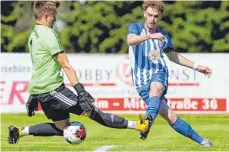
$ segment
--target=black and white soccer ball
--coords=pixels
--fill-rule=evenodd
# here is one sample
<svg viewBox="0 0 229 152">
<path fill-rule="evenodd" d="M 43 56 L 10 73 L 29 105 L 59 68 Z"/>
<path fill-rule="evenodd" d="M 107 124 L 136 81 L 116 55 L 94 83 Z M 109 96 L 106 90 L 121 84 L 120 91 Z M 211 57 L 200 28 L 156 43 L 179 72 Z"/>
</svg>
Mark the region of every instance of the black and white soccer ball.
<svg viewBox="0 0 229 152">
<path fill-rule="evenodd" d="M 86 129 L 82 123 L 75 121 L 76 122 L 71 122 L 69 126 L 68 126 L 64 129 L 63 133 L 65 140 L 71 144 L 79 144 L 85 140 L 86 136 L 87 132 L 86 134 Z"/>
</svg>

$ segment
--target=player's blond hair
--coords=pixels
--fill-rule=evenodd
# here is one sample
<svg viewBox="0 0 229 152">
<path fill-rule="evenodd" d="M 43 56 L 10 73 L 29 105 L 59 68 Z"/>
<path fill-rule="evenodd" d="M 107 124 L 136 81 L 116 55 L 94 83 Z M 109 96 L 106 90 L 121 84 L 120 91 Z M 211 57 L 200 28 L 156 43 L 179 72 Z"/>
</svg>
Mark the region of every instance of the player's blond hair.
<svg viewBox="0 0 229 152">
<path fill-rule="evenodd" d="M 40 19 L 45 15 L 56 14 L 57 10 L 57 9 L 60 5 L 59 1 L 44 1 L 38 0 L 40 1 L 35 1 L 33 2 L 33 6 L 35 17 L 36 19 Z"/>
<path fill-rule="evenodd" d="M 161 1 L 157 0 L 144 0 L 142 6 L 144 10 L 145 11 L 148 7 L 155 8 L 162 14 L 163 14 L 164 10 L 164 5 Z"/>
</svg>

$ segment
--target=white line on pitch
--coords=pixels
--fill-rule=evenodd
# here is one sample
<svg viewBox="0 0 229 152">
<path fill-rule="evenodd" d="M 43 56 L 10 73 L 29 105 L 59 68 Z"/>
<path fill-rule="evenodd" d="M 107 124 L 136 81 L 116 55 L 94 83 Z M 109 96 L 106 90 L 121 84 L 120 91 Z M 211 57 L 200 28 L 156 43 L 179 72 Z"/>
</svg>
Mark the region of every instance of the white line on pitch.
<svg viewBox="0 0 229 152">
<path fill-rule="evenodd" d="M 95 152 L 106 152 L 110 149 L 114 147 L 114 145 L 105 145 L 107 146 L 103 146 L 96 149 Z"/>
</svg>

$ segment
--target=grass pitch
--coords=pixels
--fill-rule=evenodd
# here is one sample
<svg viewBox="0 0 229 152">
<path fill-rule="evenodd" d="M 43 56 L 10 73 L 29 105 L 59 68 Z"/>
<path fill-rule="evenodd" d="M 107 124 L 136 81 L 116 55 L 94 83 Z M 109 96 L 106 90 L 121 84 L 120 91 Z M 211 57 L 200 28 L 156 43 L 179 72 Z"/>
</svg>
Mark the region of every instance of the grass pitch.
<svg viewBox="0 0 229 152">
<path fill-rule="evenodd" d="M 180 115 L 181 118 L 185 120 L 202 136 L 209 139 L 213 142 L 213 147 L 207 148 L 202 147 L 196 143 L 189 139 L 184 137 L 177 133 L 159 116 L 153 126 L 147 139 L 143 141 L 139 139 L 139 134 L 136 130 L 126 129 L 113 129 L 104 127 L 86 117 L 71 115 L 71 121 L 77 120 L 83 123 L 87 130 L 87 136 L 84 142 L 78 145 L 72 145 L 66 142 L 64 138 L 59 136 L 47 137 L 41 137 L 27 136 L 20 138 L 18 144 L 9 145 L 7 141 L 8 133 L 8 126 L 12 124 L 19 126 L 26 126 L 31 124 L 35 124 L 43 122 L 51 122 L 42 114 L 37 114 L 31 118 L 25 114 L 1 114 L 1 151 L 94 151 L 100 147 L 107 145 L 115 145 L 108 151 L 229 151 L 229 115 Z M 129 120 L 138 120 L 138 115 L 120 115 Z"/>
</svg>

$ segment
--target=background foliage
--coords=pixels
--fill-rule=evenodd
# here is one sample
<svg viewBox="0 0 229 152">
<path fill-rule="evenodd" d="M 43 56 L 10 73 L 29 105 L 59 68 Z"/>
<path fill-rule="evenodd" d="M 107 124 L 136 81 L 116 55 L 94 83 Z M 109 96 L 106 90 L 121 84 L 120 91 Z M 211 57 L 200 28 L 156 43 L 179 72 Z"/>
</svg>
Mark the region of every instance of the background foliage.
<svg viewBox="0 0 229 152">
<path fill-rule="evenodd" d="M 128 50 L 126 40 L 128 25 L 132 22 L 143 21 L 142 1 L 86 1 L 83 3 L 66 1 L 68 2 L 61 2 L 61 8 L 58 10 L 57 23 L 55 27 L 59 34 L 63 46 L 67 52 L 104 53 L 126 53 Z M 159 25 L 159 27 L 167 31 L 171 34 L 176 51 L 181 52 L 229 52 L 229 1 L 189 1 L 179 1 L 173 2 L 169 1 L 165 3 L 165 13 L 163 14 L 163 18 Z M 33 11 L 31 7 L 31 2 L 1 1 L 1 52 L 24 52 L 28 51 L 27 44 L 28 37 L 35 22 L 33 15 Z"/>
</svg>

